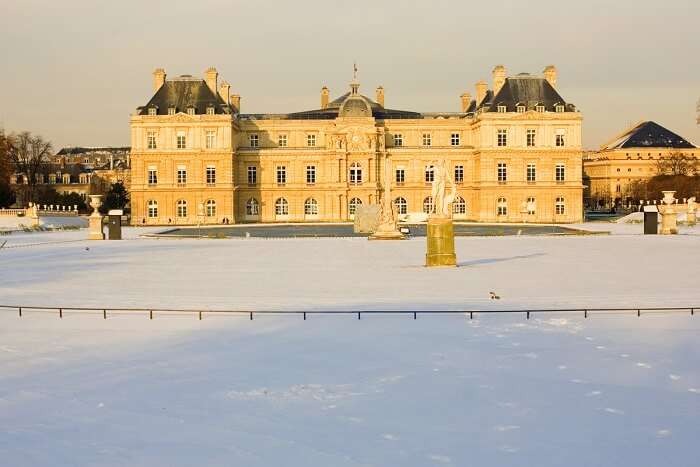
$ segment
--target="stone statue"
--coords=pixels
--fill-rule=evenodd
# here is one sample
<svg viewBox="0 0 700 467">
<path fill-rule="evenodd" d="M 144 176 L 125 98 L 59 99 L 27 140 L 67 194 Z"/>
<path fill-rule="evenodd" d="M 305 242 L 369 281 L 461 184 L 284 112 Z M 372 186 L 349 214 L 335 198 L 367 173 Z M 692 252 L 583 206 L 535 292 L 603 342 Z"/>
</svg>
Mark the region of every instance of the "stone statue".
<svg viewBox="0 0 700 467">
<path fill-rule="evenodd" d="M 697 221 L 696 212 L 697 207 L 696 206 L 696 197 L 692 197 L 687 200 L 687 216 L 686 221 L 688 225 L 695 225 Z"/>
<path fill-rule="evenodd" d="M 384 170 L 383 195 L 380 200 L 377 229 L 369 238 L 371 240 L 398 240 L 406 238 L 397 228 L 398 213 L 392 199 L 391 192 L 391 166 L 389 158 L 385 158 L 384 165 Z"/>
<path fill-rule="evenodd" d="M 385 150 L 385 134 L 379 134 L 378 137 L 378 149 L 380 152 L 384 152 Z"/>
<path fill-rule="evenodd" d="M 449 218 L 453 215 L 450 209 L 450 205 L 456 197 L 456 186 L 450 174 L 444 159 L 431 163 L 433 172 L 432 194 L 433 206 L 433 213 L 436 217 L 445 218 Z M 449 184 L 449 194 L 446 192 Z"/>
</svg>

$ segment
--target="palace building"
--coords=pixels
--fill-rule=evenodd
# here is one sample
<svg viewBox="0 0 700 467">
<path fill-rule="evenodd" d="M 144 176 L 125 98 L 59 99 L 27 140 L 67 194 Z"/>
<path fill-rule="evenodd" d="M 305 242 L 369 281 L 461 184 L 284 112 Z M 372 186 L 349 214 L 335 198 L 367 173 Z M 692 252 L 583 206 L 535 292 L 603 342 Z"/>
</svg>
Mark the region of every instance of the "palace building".
<svg viewBox="0 0 700 467">
<path fill-rule="evenodd" d="M 350 221 L 358 205 L 379 203 L 386 160 L 391 168 L 391 194 L 400 216 L 431 211 L 432 165 L 444 159 L 457 186 L 457 198 L 452 206 L 455 219 L 484 222 L 570 223 L 582 221 L 582 182 L 581 113 L 557 91 L 557 70 L 549 65 L 541 77 L 524 73 L 508 77 L 504 66 L 494 68 L 491 90 L 485 81 L 478 81 L 474 98 L 467 91 L 460 96 L 460 111 L 432 113 L 386 108 L 384 88 L 378 86 L 373 100 L 362 94 L 356 76 L 345 93 L 331 101 L 329 88 L 322 87 L 318 109 L 282 114 L 247 114 L 241 112 L 241 99 L 226 82 L 219 83 L 217 70 L 209 68 L 202 79 L 186 75 L 169 79 L 161 68 L 154 72 L 153 96 L 131 116 L 131 206 L 133 224 L 181 225 L 203 223 Z"/>
</svg>

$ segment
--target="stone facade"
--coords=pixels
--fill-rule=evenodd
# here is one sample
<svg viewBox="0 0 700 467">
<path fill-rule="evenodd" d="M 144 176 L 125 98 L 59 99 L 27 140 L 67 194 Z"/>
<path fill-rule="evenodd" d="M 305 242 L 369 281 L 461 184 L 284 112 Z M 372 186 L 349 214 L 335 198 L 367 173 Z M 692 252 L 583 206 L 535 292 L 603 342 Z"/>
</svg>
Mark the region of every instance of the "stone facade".
<svg viewBox="0 0 700 467">
<path fill-rule="evenodd" d="M 386 109 L 384 88 L 378 87 L 374 101 L 360 94 L 357 79 L 351 83 L 349 92 L 330 102 L 328 88 L 322 88 L 319 109 L 291 114 L 241 114 L 239 96 L 230 94 L 228 83 L 219 84 L 215 69 L 208 69 L 204 80 L 186 76 L 168 80 L 162 68 L 154 73 L 154 97 L 131 117 L 131 203 L 133 223 L 182 225 L 195 223 L 349 221 L 357 204 L 377 204 L 381 195 L 384 163 L 387 158 L 392 171 L 392 193 L 400 215 L 421 212 L 430 204 L 432 163 L 445 159 L 458 186 L 458 202 L 453 204 L 454 218 L 482 222 L 524 222 L 559 223 L 582 221 L 582 188 L 581 114 L 557 94 L 555 67 L 548 67 L 542 77 L 525 74 L 507 77 L 504 67 L 495 67 L 492 91 L 482 82 L 478 83 L 476 101 L 467 93 L 460 95 L 461 112 L 427 113 Z"/>
</svg>

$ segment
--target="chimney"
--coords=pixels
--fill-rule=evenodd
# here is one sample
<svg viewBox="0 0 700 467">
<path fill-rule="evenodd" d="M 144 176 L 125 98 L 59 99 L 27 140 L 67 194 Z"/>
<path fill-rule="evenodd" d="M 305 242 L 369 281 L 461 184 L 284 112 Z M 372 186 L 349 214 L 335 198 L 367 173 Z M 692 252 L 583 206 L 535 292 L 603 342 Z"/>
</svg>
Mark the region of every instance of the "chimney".
<svg viewBox="0 0 700 467">
<path fill-rule="evenodd" d="M 544 77 L 549 83 L 553 88 L 556 88 L 557 78 L 557 71 L 555 66 L 551 65 L 549 65 L 543 70 Z"/>
<path fill-rule="evenodd" d="M 460 96 L 461 102 L 461 112 L 467 112 L 470 106 L 471 100 L 471 94 L 467 92 L 465 92 Z"/>
<path fill-rule="evenodd" d="M 215 95 L 217 92 L 217 87 L 218 73 L 215 67 L 209 67 L 205 72 L 205 76 L 206 84 Z"/>
<path fill-rule="evenodd" d="M 384 93 L 384 89 L 382 86 L 378 86 L 376 90 L 376 102 L 382 107 L 384 107 L 385 97 Z"/>
<path fill-rule="evenodd" d="M 323 86 L 321 90 L 321 109 L 325 109 L 328 107 L 329 99 L 329 89 L 325 86 Z"/>
<path fill-rule="evenodd" d="M 222 81 L 219 88 L 219 94 L 226 104 L 230 104 L 230 84 L 225 81 L 222 80 Z"/>
<path fill-rule="evenodd" d="M 488 84 L 484 81 L 482 80 L 476 83 L 476 99 L 477 105 L 481 104 L 481 103 L 485 97 L 487 92 Z"/>
<path fill-rule="evenodd" d="M 493 70 L 492 74 L 493 78 L 493 87 L 494 95 L 496 95 L 504 85 L 506 78 L 506 68 L 502 65 L 497 65 Z"/>
<path fill-rule="evenodd" d="M 230 97 L 230 103 L 237 113 L 240 113 L 240 103 L 241 99 L 240 95 L 236 94 L 232 94 Z"/>
<path fill-rule="evenodd" d="M 154 77 L 153 86 L 153 93 L 157 92 L 164 84 L 166 79 L 166 74 L 164 68 L 157 68 L 153 73 L 153 79 Z"/>
</svg>

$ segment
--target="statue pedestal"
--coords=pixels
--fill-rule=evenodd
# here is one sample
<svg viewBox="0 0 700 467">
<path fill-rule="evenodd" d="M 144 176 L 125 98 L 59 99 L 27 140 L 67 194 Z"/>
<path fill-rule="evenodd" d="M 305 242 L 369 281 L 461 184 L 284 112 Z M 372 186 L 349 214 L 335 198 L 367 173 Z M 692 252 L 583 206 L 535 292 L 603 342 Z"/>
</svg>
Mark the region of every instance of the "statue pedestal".
<svg viewBox="0 0 700 467">
<path fill-rule="evenodd" d="M 89 229 L 88 240 L 104 240 L 105 238 L 103 231 L 103 221 L 102 216 L 99 215 L 95 216 L 93 215 L 89 217 Z"/>
<path fill-rule="evenodd" d="M 452 219 L 448 218 L 435 218 L 431 217 L 428 221 L 427 228 L 427 242 L 426 267 L 445 266 L 456 267 L 456 257 L 454 243 L 454 229 Z"/>
<path fill-rule="evenodd" d="M 399 231 L 395 230 L 391 230 L 383 231 L 378 230 L 372 234 L 367 238 L 370 240 L 403 240 L 407 237 Z"/>
<path fill-rule="evenodd" d="M 687 212 L 687 217 L 686 221 L 687 225 L 692 226 L 696 225 L 697 222 L 696 213 L 693 209 Z"/>
<path fill-rule="evenodd" d="M 663 235 L 678 234 L 677 223 L 677 218 L 675 209 L 669 205 L 660 205 L 658 209 L 661 215 L 661 228 L 659 233 Z"/>
</svg>

